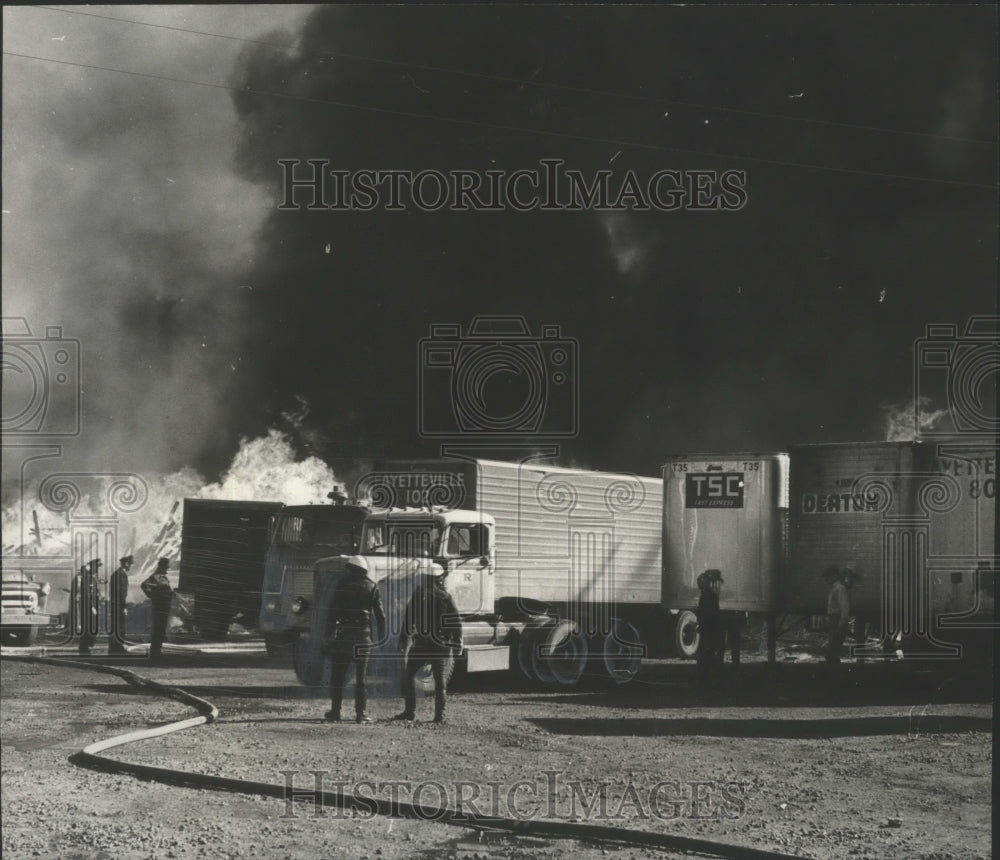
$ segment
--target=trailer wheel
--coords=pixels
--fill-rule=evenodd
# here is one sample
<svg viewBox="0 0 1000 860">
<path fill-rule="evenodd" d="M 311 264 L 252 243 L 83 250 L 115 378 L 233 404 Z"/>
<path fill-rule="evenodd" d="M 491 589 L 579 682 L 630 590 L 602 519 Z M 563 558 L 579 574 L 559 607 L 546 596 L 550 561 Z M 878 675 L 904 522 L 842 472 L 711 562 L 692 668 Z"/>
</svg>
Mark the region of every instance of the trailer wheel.
<svg viewBox="0 0 1000 860">
<path fill-rule="evenodd" d="M 603 665 L 607 676 L 619 684 L 629 683 L 640 670 L 643 648 L 639 632 L 635 626 L 628 622 L 620 619 L 613 619 L 612 630 L 604 636 L 602 648 Z"/>
<path fill-rule="evenodd" d="M 539 631 L 540 647 L 537 652 L 538 658 L 542 662 L 555 683 L 568 686 L 575 685 L 580 681 L 587 664 L 588 648 L 586 639 L 575 622 L 565 619 L 555 625 Z"/>
<path fill-rule="evenodd" d="M 697 653 L 699 639 L 697 617 L 695 613 L 689 610 L 684 610 L 678 614 L 674 628 L 673 639 L 674 650 L 679 657 L 693 659 Z"/>
</svg>

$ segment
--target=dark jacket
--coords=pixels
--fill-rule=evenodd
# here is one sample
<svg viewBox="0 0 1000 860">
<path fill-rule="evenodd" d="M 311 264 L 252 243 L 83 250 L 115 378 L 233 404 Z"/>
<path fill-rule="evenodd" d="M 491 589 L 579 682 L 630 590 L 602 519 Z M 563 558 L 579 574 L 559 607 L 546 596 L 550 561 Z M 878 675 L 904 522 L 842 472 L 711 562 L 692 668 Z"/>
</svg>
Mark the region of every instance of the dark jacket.
<svg viewBox="0 0 1000 860">
<path fill-rule="evenodd" d="M 371 623 L 373 615 L 377 623 L 379 641 L 385 636 L 385 616 L 377 586 L 364 572 L 352 572 L 348 571 L 335 588 L 331 597 L 328 618 L 327 638 L 336 640 L 371 641 Z"/>
<path fill-rule="evenodd" d="M 141 588 L 145 595 L 150 598 L 154 609 L 169 609 L 172 600 L 173 590 L 169 583 L 166 573 L 160 572 L 155 572 L 141 583 Z"/>
<path fill-rule="evenodd" d="M 128 589 L 128 575 L 122 567 L 118 567 L 111 575 L 109 585 L 109 598 L 114 606 L 124 608 L 127 599 Z"/>
<path fill-rule="evenodd" d="M 404 650 L 411 648 L 424 653 L 445 654 L 462 648 L 462 633 L 459 613 L 453 599 L 439 578 L 433 577 L 431 581 L 419 587 L 412 597 L 407 607 L 400 639 L 400 648 Z"/>
</svg>

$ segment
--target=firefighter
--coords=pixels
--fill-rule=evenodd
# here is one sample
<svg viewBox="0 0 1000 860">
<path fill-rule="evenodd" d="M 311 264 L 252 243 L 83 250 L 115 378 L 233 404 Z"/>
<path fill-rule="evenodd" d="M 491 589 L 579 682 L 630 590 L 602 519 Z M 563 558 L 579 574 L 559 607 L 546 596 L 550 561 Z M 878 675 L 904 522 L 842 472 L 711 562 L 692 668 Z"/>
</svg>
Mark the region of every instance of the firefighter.
<svg viewBox="0 0 1000 860">
<path fill-rule="evenodd" d="M 702 681 L 717 680 L 724 660 L 725 628 L 723 622 L 723 615 L 720 609 L 720 592 L 724 581 L 719 570 L 710 569 L 699 575 L 697 582 L 700 592 L 697 614 L 699 638 L 697 653 L 698 674 Z"/>
<path fill-rule="evenodd" d="M 79 573 L 74 577 L 71 590 L 71 606 L 75 614 L 73 632 L 79 636 L 78 649 L 80 655 L 89 655 L 91 647 L 95 644 L 99 625 L 98 611 L 99 607 L 99 584 L 98 575 L 102 562 L 98 559 L 93 559 L 81 568 Z"/>
<path fill-rule="evenodd" d="M 832 582 L 828 593 L 827 608 L 829 627 L 829 637 L 826 656 L 827 666 L 832 669 L 840 663 L 841 653 L 848 629 L 848 622 L 851 612 L 849 591 L 857 578 L 853 568 L 844 567 L 839 570 L 829 568 L 825 576 Z"/>
<path fill-rule="evenodd" d="M 163 557 L 158 560 L 157 568 L 140 586 L 145 595 L 150 599 L 152 608 L 152 632 L 149 659 L 156 660 L 160 658 L 165 637 L 172 602 L 173 592 L 167 577 L 167 572 L 170 562 L 169 557 Z"/>
<path fill-rule="evenodd" d="M 434 571 L 414 593 L 407 607 L 399 642 L 399 649 L 404 658 L 402 689 L 405 709 L 393 719 L 413 722 L 415 718 L 415 676 L 420 669 L 429 664 L 433 675 L 435 690 L 434 723 L 445 722 L 446 696 L 446 685 L 454 668 L 454 659 L 463 649 L 461 622 L 455 602 L 446 589 L 447 568 L 435 563 L 433 567 Z"/>
<path fill-rule="evenodd" d="M 109 585 L 110 615 L 111 625 L 108 650 L 109 655 L 121 655 L 127 653 L 125 646 L 126 624 L 126 603 L 128 591 L 128 576 L 134 562 L 132 554 L 121 558 L 119 567 L 111 575 Z"/>
<path fill-rule="evenodd" d="M 372 647 L 371 623 L 373 615 L 378 627 L 378 637 L 381 642 L 385 635 L 385 616 L 377 586 L 368 576 L 368 566 L 364 556 L 353 556 L 346 563 L 346 573 L 333 591 L 328 612 L 328 626 L 326 634 L 326 649 L 331 659 L 330 697 L 331 709 L 324 715 L 327 721 L 340 722 L 344 680 L 351 663 L 355 663 L 355 718 L 357 723 L 364 724 L 373 722 L 366 714 L 367 699 L 366 674 Z"/>
</svg>

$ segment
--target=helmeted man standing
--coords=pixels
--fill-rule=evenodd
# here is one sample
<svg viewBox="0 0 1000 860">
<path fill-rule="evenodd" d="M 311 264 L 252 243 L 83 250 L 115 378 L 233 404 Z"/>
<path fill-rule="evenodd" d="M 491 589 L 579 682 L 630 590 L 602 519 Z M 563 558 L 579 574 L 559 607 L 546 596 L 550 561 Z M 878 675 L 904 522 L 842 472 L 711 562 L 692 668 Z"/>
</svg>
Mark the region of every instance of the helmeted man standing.
<svg viewBox="0 0 1000 860">
<path fill-rule="evenodd" d="M 112 573 L 109 583 L 110 616 L 111 624 L 108 651 L 109 655 L 119 655 L 127 653 L 125 637 L 126 633 L 126 604 L 128 592 L 128 574 L 135 560 L 131 554 L 121 558 L 119 567 Z"/>
<path fill-rule="evenodd" d="M 91 647 L 95 644 L 99 626 L 99 584 L 98 575 L 102 562 L 98 559 L 93 559 L 81 568 L 79 573 L 74 577 L 71 590 L 71 606 L 75 615 L 73 631 L 79 637 L 78 646 L 79 653 L 84 656 L 89 655 Z"/>
<path fill-rule="evenodd" d="M 435 564 L 441 574 L 428 576 L 425 582 L 415 591 L 407 607 L 398 648 L 404 657 L 403 683 L 404 711 L 393 719 L 411 721 L 415 719 L 416 696 L 415 691 L 415 676 L 420 669 L 429 664 L 432 671 L 435 687 L 435 708 L 434 721 L 440 723 L 445 721 L 446 686 L 454 667 L 454 659 L 463 649 L 461 621 L 455 602 L 446 589 L 447 569 Z"/>
<path fill-rule="evenodd" d="M 384 639 L 386 619 L 376 583 L 369 578 L 367 562 L 363 556 L 353 556 L 346 563 L 346 571 L 330 597 L 326 638 L 326 649 L 331 658 L 331 672 L 330 687 L 331 709 L 326 714 L 327 721 L 340 722 L 344 680 L 351 663 L 355 664 L 355 711 L 357 724 L 373 722 L 366 714 L 367 700 L 366 674 L 372 647 L 372 618 L 377 622 L 379 640 Z"/>
<path fill-rule="evenodd" d="M 150 599 L 152 607 L 152 632 L 149 656 L 151 660 L 158 659 L 161 655 L 163 642 L 165 638 L 173 594 L 173 590 L 167 577 L 167 571 L 170 561 L 169 557 L 163 557 L 158 560 L 157 568 L 140 586 L 146 596 Z"/>
</svg>

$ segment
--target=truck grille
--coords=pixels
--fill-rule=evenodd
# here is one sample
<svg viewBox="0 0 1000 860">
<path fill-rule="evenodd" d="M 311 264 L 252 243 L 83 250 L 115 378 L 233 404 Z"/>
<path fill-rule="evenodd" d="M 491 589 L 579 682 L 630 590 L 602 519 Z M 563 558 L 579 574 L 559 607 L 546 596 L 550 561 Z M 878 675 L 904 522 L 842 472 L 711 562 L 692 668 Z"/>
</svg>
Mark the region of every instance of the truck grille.
<svg viewBox="0 0 1000 860">
<path fill-rule="evenodd" d="M 18 588 L 8 589 L 5 588 L 0 595 L 3 610 L 16 610 L 23 611 L 36 609 L 38 604 L 37 594 L 34 590 L 30 590 Z"/>
<path fill-rule="evenodd" d="M 306 568 L 292 571 L 291 586 L 292 599 L 299 597 L 312 598 L 314 573 L 311 568 Z"/>
</svg>

